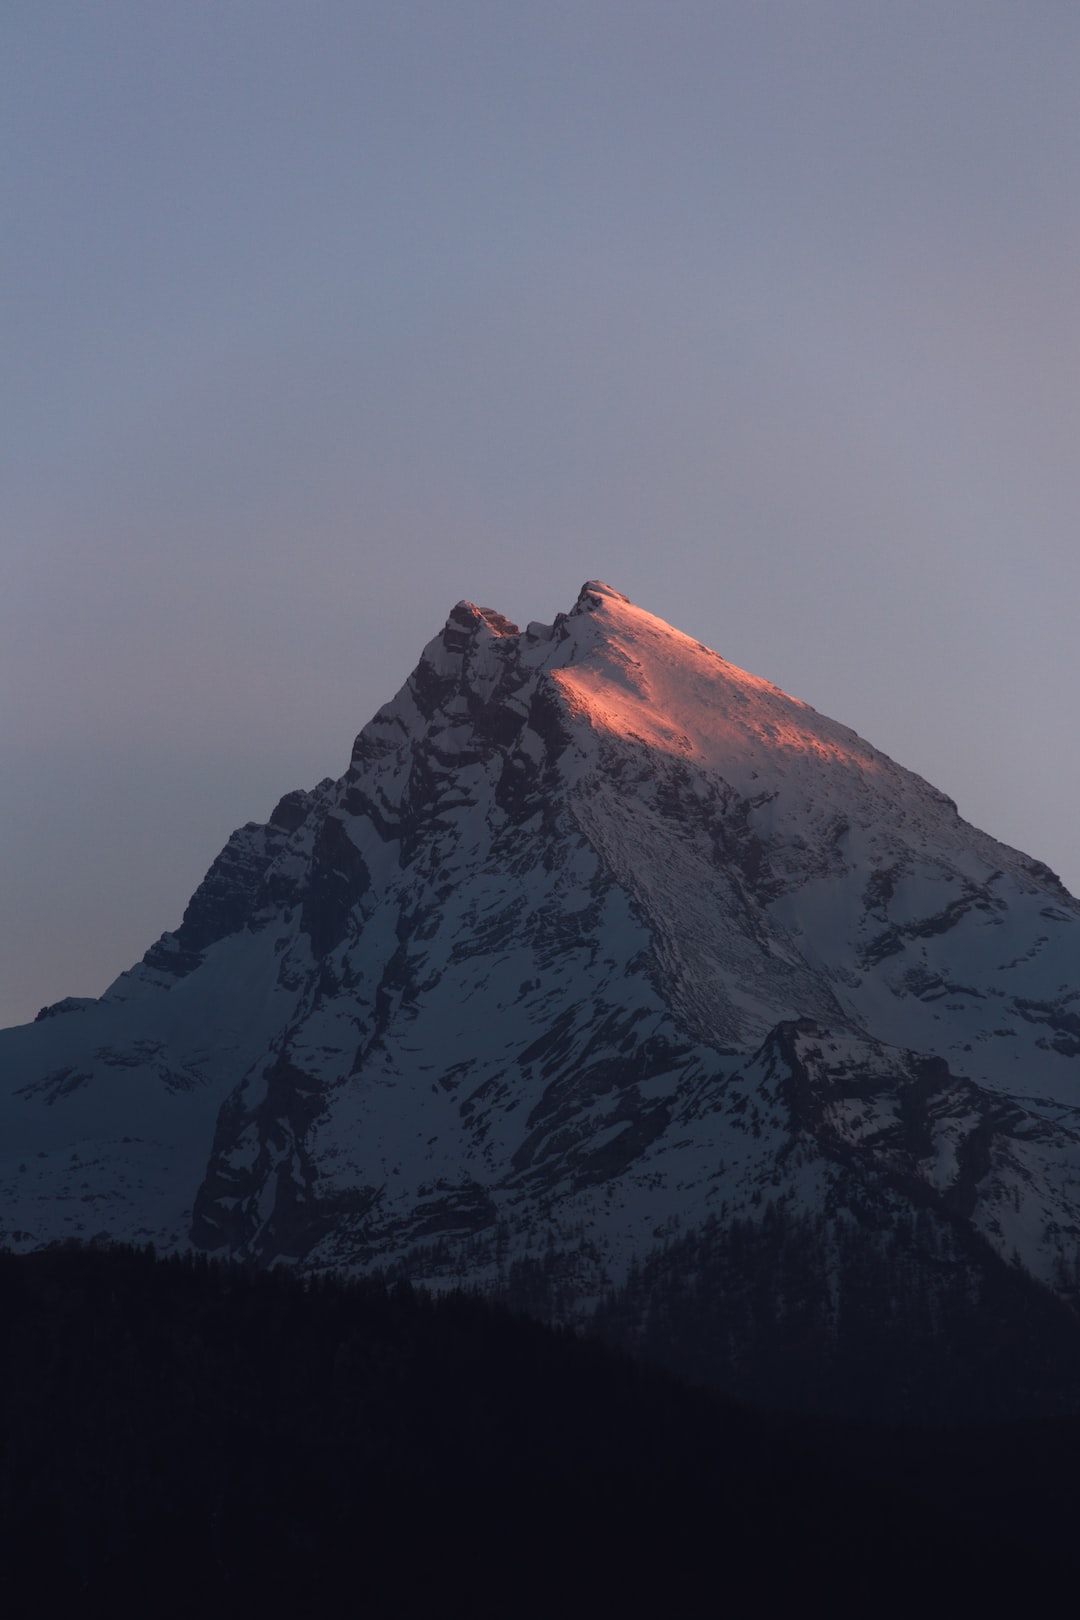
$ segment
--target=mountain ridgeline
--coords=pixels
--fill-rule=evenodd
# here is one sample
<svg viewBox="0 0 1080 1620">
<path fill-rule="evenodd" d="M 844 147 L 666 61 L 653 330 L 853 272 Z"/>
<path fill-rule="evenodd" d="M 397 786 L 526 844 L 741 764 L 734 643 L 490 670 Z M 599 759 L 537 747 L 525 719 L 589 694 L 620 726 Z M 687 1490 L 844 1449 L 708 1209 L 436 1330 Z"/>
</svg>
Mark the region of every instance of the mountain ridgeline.
<svg viewBox="0 0 1080 1620">
<path fill-rule="evenodd" d="M 951 800 L 844 728 L 639 609 L 605 585 L 588 582 L 570 613 L 520 630 L 498 614 L 460 602 L 397 696 L 359 734 L 345 775 L 283 798 L 267 822 L 234 833 L 180 922 L 96 1002 L 66 1000 L 0 1037 L 3 1241 L 18 1252 L 68 1237 L 136 1242 L 318 1272 L 378 1273 L 443 1291 L 465 1286 L 559 1324 L 590 1330 L 726 1391 L 767 1404 L 900 1417 L 1077 1411 L 1080 1392 L 1080 906 L 1048 868 L 964 823 Z"/>
</svg>

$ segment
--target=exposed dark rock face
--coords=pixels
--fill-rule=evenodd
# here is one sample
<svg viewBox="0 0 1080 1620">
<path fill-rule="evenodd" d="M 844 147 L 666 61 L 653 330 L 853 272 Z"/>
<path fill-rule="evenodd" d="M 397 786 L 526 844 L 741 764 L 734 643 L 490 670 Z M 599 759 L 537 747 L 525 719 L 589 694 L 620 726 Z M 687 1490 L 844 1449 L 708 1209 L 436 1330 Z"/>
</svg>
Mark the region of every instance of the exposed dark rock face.
<svg viewBox="0 0 1080 1620">
<path fill-rule="evenodd" d="M 754 1398 L 855 1406 L 914 1368 L 889 1410 L 911 1412 L 960 1397 L 960 1372 L 935 1374 L 937 1345 L 1001 1344 L 974 1356 L 983 1388 L 999 1376 L 1029 1408 L 1043 1335 L 1048 1405 L 1076 1399 L 1065 1350 L 1080 1292 L 1080 908 L 1049 870 L 961 822 L 951 801 L 849 732 L 590 581 L 571 613 L 521 631 L 496 612 L 459 603 L 398 695 L 358 735 L 345 776 L 280 800 L 266 825 L 240 828 L 210 869 L 179 924 L 96 1004 L 56 1003 L 34 1026 L 0 1035 L 7 1233 L 27 1249 L 59 1236 L 104 1234 L 319 1270 L 381 1270 L 440 1288 L 468 1284 L 579 1328 L 591 1323 Z"/>
<path fill-rule="evenodd" d="M 69 996 L 40 1009 L 34 1021 L 39 1023 L 52 1018 L 79 1011 L 94 1004 L 94 998 L 73 997 Z"/>
<path fill-rule="evenodd" d="M 244 928 L 258 927 L 266 904 L 279 906 L 290 898 L 289 886 L 279 882 L 266 884 L 272 869 L 286 849 L 288 837 L 304 824 L 319 796 L 317 790 L 311 793 L 296 791 L 280 800 L 266 826 L 249 823 L 234 833 L 187 905 L 180 927 L 150 948 L 144 959 L 146 967 L 173 977 L 183 977 L 201 964 L 207 948 Z"/>
</svg>

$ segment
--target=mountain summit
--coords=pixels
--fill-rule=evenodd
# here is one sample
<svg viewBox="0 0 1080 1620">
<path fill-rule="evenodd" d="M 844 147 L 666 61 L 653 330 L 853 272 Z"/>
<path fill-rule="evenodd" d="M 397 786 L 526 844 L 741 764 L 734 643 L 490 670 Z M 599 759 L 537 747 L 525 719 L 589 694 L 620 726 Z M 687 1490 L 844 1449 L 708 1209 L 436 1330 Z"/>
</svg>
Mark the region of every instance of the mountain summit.
<svg viewBox="0 0 1080 1620">
<path fill-rule="evenodd" d="M 320 1268 L 380 1269 L 441 1287 L 466 1282 L 554 1319 L 589 1324 L 742 1393 L 852 1407 L 851 1368 L 907 1357 L 897 1411 L 944 1387 L 928 1343 L 975 1344 L 991 1383 L 1001 1371 L 987 1321 L 1021 1323 L 1005 1339 L 1020 1368 L 1033 1322 L 1067 1367 L 1080 1273 L 1080 906 L 1047 868 L 962 822 L 951 800 L 847 730 L 660 621 L 605 585 L 587 582 L 569 614 L 520 630 L 496 612 L 459 602 L 398 695 L 359 734 L 345 775 L 282 798 L 267 822 L 234 833 L 183 916 L 98 1002 L 64 1001 L 1 1037 L 4 1239 L 22 1248 L 66 1236 L 144 1239 Z M 1076 1400 L 1065 1372 L 1051 1400 Z"/>
</svg>

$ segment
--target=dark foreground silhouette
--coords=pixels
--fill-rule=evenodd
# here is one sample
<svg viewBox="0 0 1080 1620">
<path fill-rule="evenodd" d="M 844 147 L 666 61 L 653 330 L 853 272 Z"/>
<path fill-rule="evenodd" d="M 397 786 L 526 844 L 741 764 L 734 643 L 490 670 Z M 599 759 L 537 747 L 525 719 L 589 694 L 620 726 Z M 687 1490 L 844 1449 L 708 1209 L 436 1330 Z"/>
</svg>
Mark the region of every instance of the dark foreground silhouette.
<svg viewBox="0 0 1080 1620">
<path fill-rule="evenodd" d="M 0 1572 L 7 1614 L 478 1615 L 738 1612 L 749 1602 L 791 1595 L 836 1612 L 917 1600 L 932 1614 L 940 1602 L 1011 1593 L 1032 1600 L 1055 1575 L 1073 1569 L 1080 1431 L 1074 1419 L 933 1430 L 796 1419 L 737 1407 L 603 1347 L 460 1295 L 434 1301 L 404 1286 L 317 1280 L 129 1248 L 61 1248 L 20 1257 L 0 1252 Z"/>
</svg>

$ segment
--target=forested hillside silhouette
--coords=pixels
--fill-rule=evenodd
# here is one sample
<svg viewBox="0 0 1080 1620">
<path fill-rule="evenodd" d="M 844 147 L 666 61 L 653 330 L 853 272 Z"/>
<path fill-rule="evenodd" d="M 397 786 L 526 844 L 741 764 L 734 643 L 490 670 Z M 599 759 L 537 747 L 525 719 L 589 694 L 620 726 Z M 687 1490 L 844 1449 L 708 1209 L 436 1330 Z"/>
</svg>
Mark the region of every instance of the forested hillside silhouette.
<svg viewBox="0 0 1080 1620">
<path fill-rule="evenodd" d="M 330 1599 L 357 1614 L 589 1613 L 650 1600 L 688 1614 L 704 1580 L 731 1600 L 781 1591 L 790 1579 L 854 1591 L 889 1566 L 900 1584 L 954 1579 L 968 1590 L 993 1566 L 995 1589 L 1026 1569 L 1029 1549 L 1041 1538 L 1040 1566 L 1054 1562 L 1055 1516 L 1069 1522 L 1078 1450 L 1074 1425 L 933 1435 L 790 1419 L 733 1406 L 602 1346 L 459 1294 L 433 1300 L 405 1285 L 254 1270 L 192 1254 L 157 1258 L 151 1249 L 61 1247 L 19 1257 L 0 1251 L 0 1366 L 3 1409 L 0 1478 L 4 1579 L 14 1614 L 56 1612 L 58 1603 L 77 1603 L 79 1614 L 290 1614 Z M 988 1458 L 1005 1471 L 996 1490 L 979 1489 Z M 1040 1460 L 1042 1482 L 1017 1478 Z"/>
</svg>

